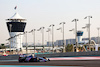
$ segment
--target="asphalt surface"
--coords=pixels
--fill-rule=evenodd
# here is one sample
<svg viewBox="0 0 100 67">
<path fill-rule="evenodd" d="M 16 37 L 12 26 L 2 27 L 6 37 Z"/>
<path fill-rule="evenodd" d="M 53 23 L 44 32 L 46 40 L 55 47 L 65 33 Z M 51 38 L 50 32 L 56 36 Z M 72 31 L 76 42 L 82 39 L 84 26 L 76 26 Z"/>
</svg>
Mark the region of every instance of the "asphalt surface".
<svg viewBox="0 0 100 67">
<path fill-rule="evenodd" d="M 38 66 L 76 66 L 89 67 L 100 67 L 100 60 L 50 60 L 52 61 L 44 62 L 24 62 L 20 63 L 17 61 L 0 61 L 0 65 L 25 65 Z"/>
</svg>

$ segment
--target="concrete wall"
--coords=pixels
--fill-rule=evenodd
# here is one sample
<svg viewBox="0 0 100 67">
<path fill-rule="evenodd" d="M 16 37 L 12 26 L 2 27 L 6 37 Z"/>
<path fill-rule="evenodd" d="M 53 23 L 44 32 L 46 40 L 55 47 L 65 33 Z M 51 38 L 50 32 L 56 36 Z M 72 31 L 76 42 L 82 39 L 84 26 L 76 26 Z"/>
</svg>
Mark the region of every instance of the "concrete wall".
<svg viewBox="0 0 100 67">
<path fill-rule="evenodd" d="M 65 57 L 78 56 L 100 56 L 100 51 L 93 51 L 89 52 L 72 52 L 60 53 L 47 54 L 38 54 L 34 56 L 41 57 L 45 57 L 43 56 L 48 57 Z M 19 55 L 11 55 L 9 56 L 0 56 L 0 60 L 18 60 Z"/>
<path fill-rule="evenodd" d="M 12 55 L 8 56 L 0 56 L 0 60 L 18 60 L 19 56 L 20 55 Z"/>
<path fill-rule="evenodd" d="M 35 55 L 38 56 L 45 57 L 43 56 L 48 57 L 64 57 L 77 56 L 100 56 L 100 51 L 94 51 L 90 52 L 72 52 L 60 53 L 48 54 L 39 54 Z"/>
</svg>

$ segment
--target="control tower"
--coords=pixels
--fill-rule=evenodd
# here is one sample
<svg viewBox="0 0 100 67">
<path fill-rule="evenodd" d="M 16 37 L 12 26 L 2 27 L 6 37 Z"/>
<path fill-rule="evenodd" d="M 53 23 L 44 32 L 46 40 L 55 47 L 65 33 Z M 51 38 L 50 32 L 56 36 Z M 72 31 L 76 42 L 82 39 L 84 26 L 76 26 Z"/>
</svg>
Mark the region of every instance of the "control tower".
<svg viewBox="0 0 100 67">
<path fill-rule="evenodd" d="M 78 42 L 82 41 L 83 31 L 77 31 L 77 34 Z"/>
<path fill-rule="evenodd" d="M 7 19 L 8 22 L 6 22 L 7 23 L 7 28 L 8 28 L 9 33 L 10 37 L 13 37 L 13 38 L 10 39 L 10 45 L 11 45 L 11 48 L 16 48 L 17 50 L 22 49 L 22 40 L 23 40 L 23 35 L 16 36 L 16 35 L 18 35 L 18 34 L 23 34 L 24 30 L 25 30 L 26 22 L 24 22 L 26 19 L 20 16 L 17 12 L 10 18 Z M 14 37 L 15 35 L 16 37 Z"/>
</svg>

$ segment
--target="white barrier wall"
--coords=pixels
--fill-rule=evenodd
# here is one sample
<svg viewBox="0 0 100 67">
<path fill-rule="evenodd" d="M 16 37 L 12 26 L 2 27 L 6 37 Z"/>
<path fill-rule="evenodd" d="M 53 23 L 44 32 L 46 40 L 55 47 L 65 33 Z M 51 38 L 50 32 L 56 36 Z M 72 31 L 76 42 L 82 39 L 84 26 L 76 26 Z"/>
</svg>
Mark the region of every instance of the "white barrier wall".
<svg viewBox="0 0 100 67">
<path fill-rule="evenodd" d="M 95 47 L 95 51 L 98 51 L 98 44 L 96 44 Z"/>
</svg>

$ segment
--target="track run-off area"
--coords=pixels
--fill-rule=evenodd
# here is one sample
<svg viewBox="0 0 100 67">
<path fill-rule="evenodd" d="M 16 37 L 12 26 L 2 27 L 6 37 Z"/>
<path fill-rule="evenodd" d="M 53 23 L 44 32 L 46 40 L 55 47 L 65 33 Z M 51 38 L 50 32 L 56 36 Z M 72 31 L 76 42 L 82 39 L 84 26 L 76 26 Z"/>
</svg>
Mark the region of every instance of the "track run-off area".
<svg viewBox="0 0 100 67">
<path fill-rule="evenodd" d="M 90 57 L 60 57 L 48 58 L 51 60 L 100 60 L 100 56 L 94 56 Z"/>
<path fill-rule="evenodd" d="M 52 61 L 44 62 L 25 62 L 19 63 L 18 60 L 2 60 L 0 61 L 0 65 L 7 65 L 20 66 L 24 66 L 22 65 L 27 66 L 61 66 L 59 67 L 64 66 L 72 67 L 71 66 L 75 67 L 73 66 L 78 67 L 100 67 L 100 56 L 92 56 L 90 57 L 58 57 L 48 58 Z"/>
</svg>

